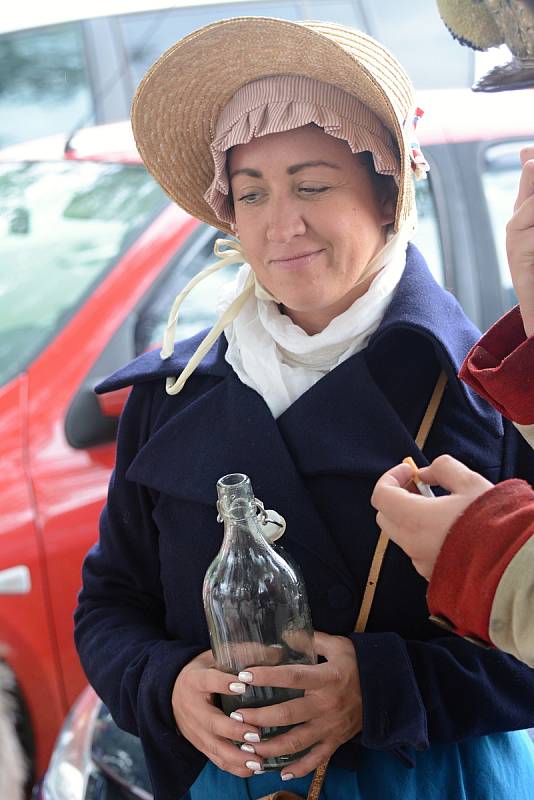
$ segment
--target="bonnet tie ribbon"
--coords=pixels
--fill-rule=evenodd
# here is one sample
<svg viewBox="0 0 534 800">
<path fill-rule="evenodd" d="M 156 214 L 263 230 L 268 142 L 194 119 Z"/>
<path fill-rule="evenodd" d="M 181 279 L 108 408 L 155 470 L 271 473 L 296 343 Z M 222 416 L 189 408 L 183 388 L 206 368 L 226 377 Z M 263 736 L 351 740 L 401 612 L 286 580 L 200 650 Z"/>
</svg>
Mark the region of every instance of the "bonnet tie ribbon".
<svg viewBox="0 0 534 800">
<path fill-rule="evenodd" d="M 241 244 L 237 241 L 226 239 L 217 239 L 214 248 L 214 253 L 219 260 L 210 265 L 196 275 L 177 296 L 172 305 L 163 339 L 163 344 L 160 355 L 162 361 L 170 358 L 174 352 L 175 335 L 180 306 L 190 292 L 205 278 L 228 265 L 245 263 L 245 257 Z M 243 290 L 233 301 L 202 341 L 178 378 L 170 377 L 166 378 L 166 390 L 168 394 L 174 395 L 179 393 L 191 375 L 224 329 L 237 315 L 244 304 L 254 291 L 255 287 L 255 276 L 251 269 Z"/>
</svg>

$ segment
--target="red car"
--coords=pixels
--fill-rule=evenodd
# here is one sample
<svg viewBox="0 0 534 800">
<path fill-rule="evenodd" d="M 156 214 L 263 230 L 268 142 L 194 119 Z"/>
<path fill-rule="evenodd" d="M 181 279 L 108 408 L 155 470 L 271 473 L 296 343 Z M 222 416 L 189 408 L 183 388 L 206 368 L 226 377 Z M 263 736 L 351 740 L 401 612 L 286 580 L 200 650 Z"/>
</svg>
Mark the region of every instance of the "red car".
<svg viewBox="0 0 534 800">
<path fill-rule="evenodd" d="M 44 771 L 63 718 L 85 683 L 72 641 L 72 614 L 79 586 L 81 560 L 97 536 L 98 519 L 114 459 L 114 436 L 124 394 L 96 398 L 92 390 L 97 381 L 159 340 L 172 299 L 194 273 L 210 262 L 216 231 L 192 219 L 170 202 L 142 167 L 126 123 L 81 132 L 66 142 L 64 136 L 14 147 L 0 153 L 0 493 L 0 655 L 15 675 L 21 715 L 21 734 L 37 775 Z M 431 167 L 430 180 L 418 183 L 419 241 L 439 280 L 454 292 L 480 327 L 485 328 L 514 302 L 503 256 L 502 230 L 512 207 L 519 173 L 518 142 L 534 137 L 531 91 L 477 96 L 466 90 L 434 92 L 420 99 L 427 115 L 420 124 L 420 138 Z M 212 322 L 215 296 L 227 275 L 214 275 L 188 301 L 178 335 L 186 336 Z"/>
<path fill-rule="evenodd" d="M 80 581 L 80 566 L 84 554 L 95 540 L 98 520 L 114 458 L 114 433 L 124 398 L 119 396 L 97 400 L 91 389 L 100 377 L 135 355 L 136 340 L 147 346 L 152 332 L 135 327 L 142 306 L 149 303 L 156 283 L 198 227 L 197 222 L 169 203 L 141 166 L 125 125 L 78 137 L 80 150 L 64 152 L 64 140 L 19 147 L 6 154 L 0 165 L 0 330 L 0 459 L 0 632 L 1 654 L 16 676 L 26 748 L 36 744 L 35 772 L 43 772 L 63 717 L 85 683 L 72 640 L 72 614 Z"/>
</svg>

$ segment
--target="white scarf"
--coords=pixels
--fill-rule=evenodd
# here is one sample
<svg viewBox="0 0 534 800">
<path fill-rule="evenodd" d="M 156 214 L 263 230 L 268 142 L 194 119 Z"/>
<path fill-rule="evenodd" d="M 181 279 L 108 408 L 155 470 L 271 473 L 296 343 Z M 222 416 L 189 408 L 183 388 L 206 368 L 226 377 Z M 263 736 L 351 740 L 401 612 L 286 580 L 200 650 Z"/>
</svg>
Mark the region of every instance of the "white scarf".
<svg viewBox="0 0 534 800">
<path fill-rule="evenodd" d="M 255 294 L 250 295 L 237 316 L 224 330 L 228 343 L 226 359 L 242 382 L 260 394 L 266 402 L 274 417 L 278 418 L 289 406 L 326 374 L 354 354 L 365 348 L 370 337 L 379 326 L 404 270 L 406 259 L 406 249 L 409 237 L 413 235 L 413 225 L 407 224 L 390 239 L 384 253 L 384 263 L 367 291 L 344 312 L 332 320 L 322 332 L 311 336 L 280 312 L 277 302 L 257 298 Z M 245 263 L 240 269 L 234 282 L 226 287 L 218 303 L 218 313 L 224 312 L 243 289 L 252 269 Z"/>
</svg>

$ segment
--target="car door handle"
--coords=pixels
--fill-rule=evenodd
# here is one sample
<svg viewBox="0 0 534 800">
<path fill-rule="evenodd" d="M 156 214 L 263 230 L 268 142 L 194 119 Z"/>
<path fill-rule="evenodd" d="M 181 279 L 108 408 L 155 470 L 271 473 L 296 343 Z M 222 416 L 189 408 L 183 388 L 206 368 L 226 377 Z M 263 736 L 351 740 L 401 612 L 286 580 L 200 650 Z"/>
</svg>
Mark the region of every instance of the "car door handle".
<svg viewBox="0 0 534 800">
<path fill-rule="evenodd" d="M 0 572 L 0 595 L 5 594 L 28 594 L 31 590 L 31 576 L 29 568 L 25 565 L 18 565 L 1 571 Z"/>
</svg>

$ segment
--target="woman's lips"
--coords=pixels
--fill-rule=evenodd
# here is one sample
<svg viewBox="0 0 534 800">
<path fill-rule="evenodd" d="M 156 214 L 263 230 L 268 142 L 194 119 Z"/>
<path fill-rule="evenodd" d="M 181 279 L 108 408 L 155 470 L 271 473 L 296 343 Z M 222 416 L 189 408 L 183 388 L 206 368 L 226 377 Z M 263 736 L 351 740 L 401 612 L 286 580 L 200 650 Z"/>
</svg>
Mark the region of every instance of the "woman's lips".
<svg viewBox="0 0 534 800">
<path fill-rule="evenodd" d="M 324 252 L 323 248 L 318 250 L 308 251 L 290 256 L 285 258 L 271 259 L 270 261 L 271 265 L 287 269 L 296 269 L 305 267 L 312 263 L 315 259 L 317 257 Z"/>
</svg>

